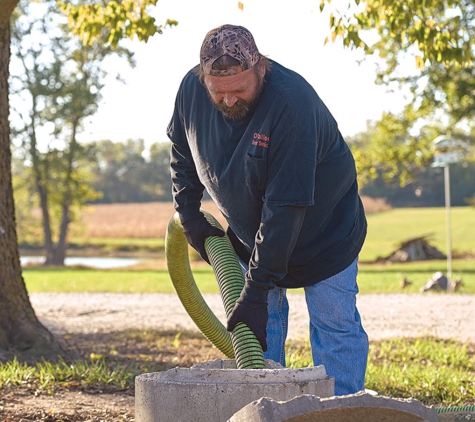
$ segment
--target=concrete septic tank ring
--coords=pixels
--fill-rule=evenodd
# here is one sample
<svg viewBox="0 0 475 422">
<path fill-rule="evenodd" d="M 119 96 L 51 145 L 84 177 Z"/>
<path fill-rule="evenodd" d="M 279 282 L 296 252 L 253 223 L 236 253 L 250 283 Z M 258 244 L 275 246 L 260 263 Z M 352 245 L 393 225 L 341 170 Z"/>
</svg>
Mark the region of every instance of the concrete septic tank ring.
<svg viewBox="0 0 475 422">
<path fill-rule="evenodd" d="M 135 417 L 137 422 L 225 422 L 246 405 L 262 397 L 269 397 L 275 400 L 284 401 L 305 394 L 316 395 L 320 397 L 331 397 L 334 393 L 334 379 L 327 376 L 324 366 L 295 369 L 221 369 L 232 367 L 232 363 L 225 361 L 217 364 L 214 362 L 204 363 L 191 368 L 175 368 L 166 372 L 144 374 L 136 377 L 135 386 Z"/>
</svg>

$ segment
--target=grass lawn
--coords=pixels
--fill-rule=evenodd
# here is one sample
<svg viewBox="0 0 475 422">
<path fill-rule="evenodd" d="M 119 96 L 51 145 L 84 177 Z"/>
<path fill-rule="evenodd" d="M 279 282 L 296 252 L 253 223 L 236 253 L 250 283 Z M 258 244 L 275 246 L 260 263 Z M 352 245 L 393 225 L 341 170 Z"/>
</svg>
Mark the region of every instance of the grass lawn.
<svg viewBox="0 0 475 422">
<path fill-rule="evenodd" d="M 379 257 L 384 257 L 396 250 L 401 242 L 413 238 L 430 235 L 430 243 L 446 255 L 446 213 L 445 208 L 399 208 L 379 213 L 368 215 L 368 234 L 360 256 L 360 261 L 373 261 Z M 451 232 L 453 253 L 463 253 L 475 254 L 475 207 L 452 207 L 451 212 Z"/>
<path fill-rule="evenodd" d="M 398 293 L 402 292 L 400 285 L 403 275 L 413 283 L 405 288 L 403 292 L 410 293 L 416 293 L 436 271 L 441 271 L 446 273 L 447 263 L 445 260 L 431 260 L 429 261 L 422 261 L 405 263 L 383 264 L 366 264 L 362 263 L 359 265 L 358 282 L 361 293 Z M 461 292 L 475 294 L 475 259 L 459 259 L 452 262 L 453 280 L 458 276 L 462 276 L 462 283 Z"/>
<path fill-rule="evenodd" d="M 77 398 L 80 393 L 89 394 L 123 392 L 134 395 L 134 376 L 141 373 L 168 370 L 176 366 L 189 367 L 196 363 L 224 357 L 212 344 L 199 333 L 179 332 L 163 332 L 152 330 L 128 330 L 122 332 L 69 335 L 66 343 L 70 348 L 81 352 L 82 358 L 73 361 L 41 362 L 34 364 L 21 364 L 16 360 L 0 364 L 0 395 L 7 392 L 12 399 L 21 400 L 26 394 L 43 396 L 57 392 L 73 392 Z M 432 338 L 412 339 L 394 339 L 371 343 L 366 376 L 366 388 L 376 391 L 381 395 L 400 398 L 414 398 L 429 406 L 443 407 L 469 405 L 475 402 L 475 350 L 472 345 L 466 345 L 455 341 Z M 311 351 L 307 341 L 289 341 L 286 346 L 287 363 L 289 368 L 300 368 L 312 365 Z M 71 421 L 100 420 L 86 416 L 90 410 L 81 410 L 80 404 L 77 417 L 64 419 L 55 413 L 55 421 L 66 420 Z M 22 419 L 12 415 L 5 420 L 41 420 L 28 418 Z M 44 420 L 53 420 L 46 413 L 51 407 L 45 409 Z M 40 411 L 37 404 L 36 409 L 29 409 L 32 414 Z M 118 417 L 108 420 L 119 421 L 125 420 Z"/>
<path fill-rule="evenodd" d="M 36 267 L 28 267 L 22 271 L 28 292 L 102 292 L 125 293 L 171 293 L 175 291 L 167 269 L 149 270 L 105 270 L 62 268 L 55 269 Z M 202 293 L 218 293 L 218 287 L 211 268 L 207 269 L 195 269 L 193 273 L 196 282 Z"/>
<path fill-rule="evenodd" d="M 27 267 L 23 271 L 23 276 L 29 292 L 105 292 L 128 293 L 168 293 L 175 292 L 166 267 L 150 270 L 107 270 L 64 268 Z M 358 281 L 361 293 L 393 293 L 402 292 L 400 284 L 403 273 L 413 284 L 407 287 L 404 292 L 411 293 L 418 292 L 420 288 L 430 277 L 435 271 L 446 271 L 446 261 L 424 261 L 409 263 L 388 265 L 384 264 L 360 264 L 359 269 Z M 475 259 L 470 260 L 454 260 L 453 265 L 454 276 L 461 275 L 463 279 L 463 285 L 460 292 L 475 294 Z M 202 293 L 218 293 L 218 286 L 212 269 L 208 266 L 193 267 L 193 275 L 196 283 Z"/>
<path fill-rule="evenodd" d="M 122 251 L 126 252 L 143 251 L 159 252 L 164 250 L 164 245 L 165 243 L 164 238 L 91 238 L 86 241 L 79 239 L 73 239 L 70 246 L 73 249 L 80 249 L 90 247 L 100 249 L 101 251 L 112 252 L 120 252 Z"/>
</svg>

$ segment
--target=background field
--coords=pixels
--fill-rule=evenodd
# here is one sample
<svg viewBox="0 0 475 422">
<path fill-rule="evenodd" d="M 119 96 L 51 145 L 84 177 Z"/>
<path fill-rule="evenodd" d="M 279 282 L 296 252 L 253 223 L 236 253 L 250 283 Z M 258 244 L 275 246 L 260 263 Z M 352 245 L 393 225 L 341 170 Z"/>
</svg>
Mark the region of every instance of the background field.
<svg viewBox="0 0 475 422">
<path fill-rule="evenodd" d="M 68 254 L 111 255 L 132 254 L 149 260 L 134 267 L 122 270 L 95 270 L 80 268 L 61 268 L 25 267 L 23 273 L 29 291 L 65 291 L 166 292 L 173 292 L 164 257 L 164 238 L 167 225 L 174 212 L 172 203 L 147 203 L 143 204 L 118 204 L 89 206 L 83 212 L 83 221 L 74 224 L 72 232 L 72 247 Z M 445 260 L 436 260 L 405 263 L 388 263 L 374 262 L 379 257 L 384 257 L 396 250 L 401 242 L 414 237 L 429 236 L 430 243 L 446 254 L 446 214 L 444 208 L 418 208 L 390 209 L 383 201 L 364 198 L 368 222 L 368 236 L 360 256 L 359 274 L 358 279 L 361 293 L 388 293 L 401 292 L 401 282 L 404 275 L 412 283 L 403 290 L 409 293 L 417 292 L 436 271 L 446 272 L 447 264 Z M 456 207 L 451 210 L 452 243 L 454 252 L 453 277 L 461 276 L 463 280 L 462 292 L 475 294 L 475 207 Z M 201 261 L 190 247 L 190 258 L 197 284 L 203 293 L 218 291 L 212 269 Z M 202 207 L 214 215 L 225 226 L 225 222 L 212 201 L 205 201 Z"/>
<path fill-rule="evenodd" d="M 73 239 L 85 242 L 100 238 L 107 238 L 150 239 L 164 238 L 168 223 L 175 211 L 171 202 L 152 202 L 146 203 L 102 204 L 85 206 L 81 214 L 81 219 L 71 225 L 71 232 Z M 363 201 L 367 214 L 372 214 L 390 210 L 390 206 L 382 199 L 374 199 L 367 197 L 363 197 Z M 208 211 L 226 228 L 226 222 L 212 200 L 202 201 L 202 208 Z"/>
<path fill-rule="evenodd" d="M 24 268 L 23 275 L 29 292 L 106 292 L 129 293 L 171 293 L 175 291 L 164 263 L 160 261 L 158 265 L 153 261 L 130 269 L 106 270 L 68 268 L 53 268 L 31 267 Z M 382 265 L 378 264 L 359 264 L 358 282 L 360 293 L 417 293 L 435 271 L 445 271 L 445 261 L 426 261 L 403 264 Z M 454 260 L 454 276 L 462 276 L 463 282 L 459 292 L 475 294 L 475 260 Z M 211 267 L 205 264 L 199 263 L 192 265 L 195 282 L 202 293 L 219 293 L 218 286 Z M 403 275 L 413 283 L 402 290 L 401 285 Z M 302 293 L 302 289 L 296 289 L 291 292 Z"/>
<path fill-rule="evenodd" d="M 172 204 L 168 202 L 156 202 L 136 204 L 108 204 L 88 206 L 83 210 L 81 222 L 73 223 L 71 231 L 71 242 L 78 247 L 105 245 L 112 249 L 120 250 L 120 248 L 132 250 L 158 250 L 163 247 L 162 239 L 165 235 L 167 225 L 174 212 Z M 422 236 L 428 236 L 431 244 L 446 254 L 446 208 L 408 208 L 390 209 L 382 199 L 363 198 L 368 221 L 368 235 L 360 257 L 361 261 L 373 261 L 379 257 L 385 257 L 398 248 L 400 243 L 411 238 Z M 451 215 L 452 249 L 456 256 L 475 256 L 475 207 L 452 207 Z M 217 218 L 225 228 L 226 224 L 213 201 L 203 201 L 203 207 Z"/>
</svg>

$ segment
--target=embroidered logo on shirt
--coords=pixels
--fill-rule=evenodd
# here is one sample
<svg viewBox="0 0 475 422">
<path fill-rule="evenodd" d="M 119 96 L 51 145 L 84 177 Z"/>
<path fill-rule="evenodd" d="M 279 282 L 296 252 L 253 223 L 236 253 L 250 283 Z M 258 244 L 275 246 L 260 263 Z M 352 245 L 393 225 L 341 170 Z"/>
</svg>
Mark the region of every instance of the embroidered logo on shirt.
<svg viewBox="0 0 475 422">
<path fill-rule="evenodd" d="M 253 136 L 252 145 L 268 148 L 269 146 L 270 137 L 264 134 L 260 134 L 256 132 Z"/>
</svg>

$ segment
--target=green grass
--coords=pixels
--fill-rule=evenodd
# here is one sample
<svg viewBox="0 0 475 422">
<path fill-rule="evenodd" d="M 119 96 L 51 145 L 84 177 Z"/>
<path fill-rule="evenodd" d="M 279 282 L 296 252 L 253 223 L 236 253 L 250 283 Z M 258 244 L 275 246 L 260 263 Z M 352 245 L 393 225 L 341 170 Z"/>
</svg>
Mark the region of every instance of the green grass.
<svg viewBox="0 0 475 422">
<path fill-rule="evenodd" d="M 22 270 L 28 292 L 103 292 L 126 293 L 171 293 L 175 291 L 169 276 L 167 269 L 149 270 L 110 270 L 63 268 L 26 267 Z M 422 261 L 409 263 L 388 265 L 382 264 L 362 264 L 359 267 L 358 281 L 361 294 L 374 293 L 396 293 L 400 292 L 415 293 L 420 289 L 435 271 L 446 271 L 446 261 Z M 460 291 L 466 293 L 475 294 L 475 259 L 470 260 L 454 260 L 453 265 L 453 276 L 461 275 L 463 279 L 463 285 Z M 217 282 L 211 267 L 199 267 L 192 270 L 197 285 L 202 293 L 219 293 Z M 402 292 L 400 285 L 403 273 L 413 283 Z"/>
<path fill-rule="evenodd" d="M 106 270 L 63 268 L 28 267 L 22 270 L 25 283 L 29 292 L 102 292 L 125 293 L 171 293 L 175 291 L 167 269 L 155 270 Z M 218 286 L 211 267 L 204 269 L 200 268 L 193 271 L 194 278 L 199 288 L 202 293 L 219 293 Z"/>
<path fill-rule="evenodd" d="M 367 216 L 368 224 L 368 232 L 366 240 L 360 255 L 361 261 L 372 261 L 379 257 L 385 257 L 394 251 L 402 241 L 421 236 L 431 235 L 429 242 L 446 255 L 446 212 L 444 207 L 439 208 L 400 208 Z M 453 252 L 475 253 L 475 207 L 452 207 L 451 212 L 451 235 Z"/>
<path fill-rule="evenodd" d="M 368 216 L 368 235 L 360 255 L 359 279 L 360 293 L 388 293 L 401 292 L 400 285 L 403 273 L 412 283 L 404 292 L 416 293 L 435 271 L 447 271 L 447 261 L 425 261 L 390 265 L 376 264 L 366 265 L 379 257 L 386 256 L 395 251 L 402 241 L 419 236 L 431 235 L 430 242 L 445 254 L 446 250 L 446 212 L 443 208 L 410 208 L 396 209 Z M 49 269 L 28 267 L 23 272 L 29 292 L 53 291 L 58 292 L 125 292 L 132 293 L 165 292 L 169 293 L 174 291 L 166 269 L 152 270 L 90 270 L 70 268 L 64 269 Z M 452 207 L 451 212 L 452 244 L 454 252 L 475 253 L 475 207 Z M 85 243 L 73 243 L 74 248 L 91 247 L 106 254 L 123 251 L 134 252 L 162 252 L 164 247 L 164 239 L 121 239 L 99 238 L 89 240 Z M 475 259 L 455 259 L 453 263 L 453 277 L 463 276 L 463 293 L 475 293 Z M 198 286 L 203 293 L 219 292 L 211 267 L 194 269 L 194 275 Z"/>
<path fill-rule="evenodd" d="M 133 385 L 133 375 L 129 372 L 118 367 L 111 367 L 105 363 L 104 359 L 98 359 L 92 358 L 88 360 L 78 360 L 71 363 L 67 363 L 61 359 L 55 363 L 44 361 L 36 364 L 20 363 L 15 356 L 14 360 L 4 363 L 0 363 L 0 389 L 6 387 L 21 388 L 25 388 L 33 390 L 42 390 L 51 393 L 58 387 L 78 387 L 89 388 L 92 386 L 99 389 L 102 385 L 109 391 L 118 391 Z"/>
<path fill-rule="evenodd" d="M 432 338 L 418 338 L 416 339 L 394 339 L 371 345 L 369 363 L 367 371 L 367 388 L 373 389 L 381 394 L 399 397 L 413 397 L 428 405 L 440 403 L 458 406 L 462 405 L 473 404 L 475 399 L 475 349 L 457 341 Z"/>
<path fill-rule="evenodd" d="M 475 401 L 475 345 L 468 345 L 452 340 L 443 340 L 431 337 L 411 339 L 393 339 L 370 343 L 365 387 L 385 396 L 399 398 L 414 398 L 426 405 L 441 407 L 472 405 Z M 188 357 L 187 349 L 179 350 L 186 345 L 180 345 L 177 341 L 178 334 L 174 336 L 169 333 L 154 332 L 151 339 L 149 331 L 139 331 L 116 333 L 122 340 L 115 345 L 120 348 L 127 344 L 135 342 L 140 346 L 128 354 L 126 350 L 112 350 L 96 356 L 92 353 L 90 359 L 78 360 L 70 363 L 60 360 L 56 363 L 44 362 L 33 364 L 20 363 L 15 359 L 0 365 L 0 388 L 15 388 L 52 393 L 62 388 L 92 392 L 134 391 L 134 379 L 144 364 L 157 366 L 156 370 L 165 370 L 177 365 L 185 367 L 194 363 L 183 361 Z M 286 347 L 288 368 L 299 368 L 312 366 L 311 352 L 308 342 L 289 340 Z M 197 340 L 194 336 L 194 352 L 199 352 L 205 361 L 209 351 L 215 352 L 206 339 Z M 169 361 L 165 367 L 160 368 L 160 360 L 166 360 L 167 352 Z M 150 348 L 151 355 L 143 355 Z M 144 343 L 148 346 L 143 348 Z"/>
<path fill-rule="evenodd" d="M 447 263 L 445 260 L 430 260 L 405 263 L 385 264 L 359 264 L 358 283 L 360 289 L 360 293 L 402 293 L 400 285 L 404 274 L 412 284 L 403 290 L 407 293 L 416 293 L 436 271 L 441 271 L 446 273 Z M 459 292 L 475 294 L 475 259 L 459 259 L 452 262 L 453 280 L 458 276 L 462 277 L 462 286 Z"/>
<path fill-rule="evenodd" d="M 474 345 L 469 346 L 453 340 L 443 340 L 429 337 L 413 339 L 394 339 L 371 343 L 367 367 L 365 387 L 385 396 L 403 398 L 415 398 L 426 405 L 451 406 L 461 406 L 475 403 L 475 352 Z M 306 367 L 312 364 L 310 346 L 302 342 L 289 342 L 287 349 L 288 366 L 293 368 Z"/>
<path fill-rule="evenodd" d="M 84 249 L 86 248 L 97 249 L 103 252 L 164 252 L 165 239 L 161 238 L 158 239 L 150 238 L 91 238 L 86 241 L 82 239 L 76 238 L 70 240 L 69 247 L 71 250 Z"/>
</svg>

